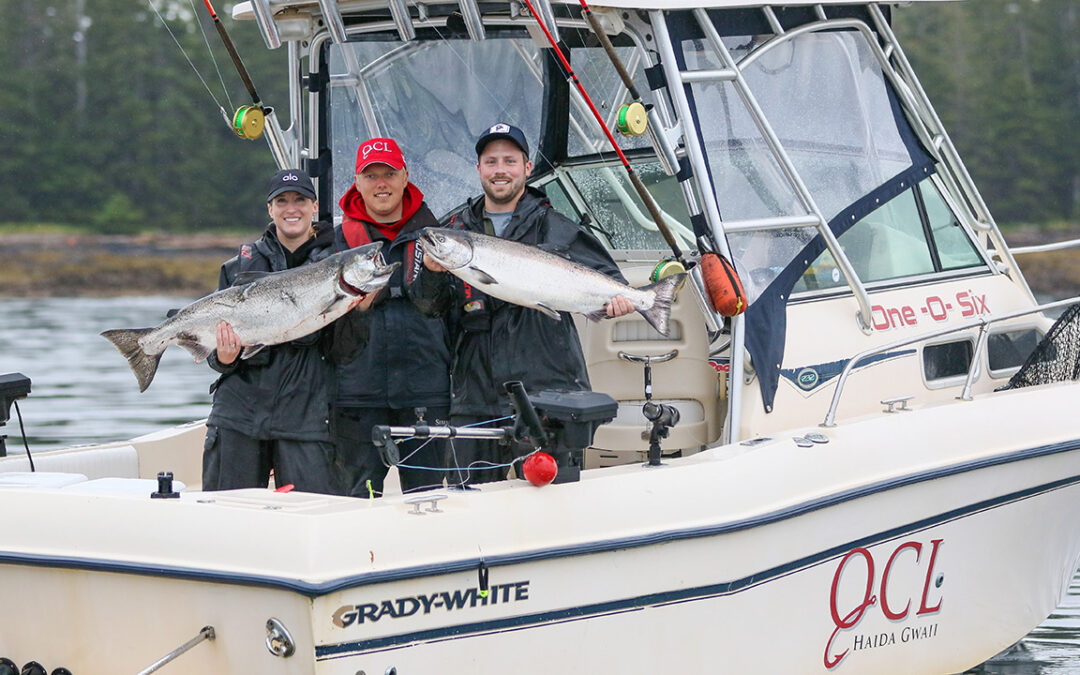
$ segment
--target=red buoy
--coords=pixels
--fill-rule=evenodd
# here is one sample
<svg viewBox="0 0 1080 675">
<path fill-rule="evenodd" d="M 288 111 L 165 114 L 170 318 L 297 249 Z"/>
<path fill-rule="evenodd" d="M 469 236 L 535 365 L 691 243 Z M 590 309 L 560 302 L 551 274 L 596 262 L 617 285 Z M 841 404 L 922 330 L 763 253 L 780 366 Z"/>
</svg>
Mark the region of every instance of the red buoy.
<svg viewBox="0 0 1080 675">
<path fill-rule="evenodd" d="M 550 454 L 543 452 L 536 452 L 528 457 L 523 464 L 523 475 L 533 485 L 539 487 L 544 486 L 552 482 L 556 476 L 558 469 L 557 463 Z"/>
</svg>

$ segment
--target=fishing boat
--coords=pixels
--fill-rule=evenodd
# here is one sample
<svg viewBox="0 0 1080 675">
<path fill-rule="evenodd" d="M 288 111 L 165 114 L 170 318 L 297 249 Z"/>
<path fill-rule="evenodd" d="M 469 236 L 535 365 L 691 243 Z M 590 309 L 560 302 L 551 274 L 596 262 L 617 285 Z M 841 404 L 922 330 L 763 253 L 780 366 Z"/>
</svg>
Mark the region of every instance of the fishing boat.
<svg viewBox="0 0 1080 675">
<path fill-rule="evenodd" d="M 356 147 L 366 137 L 395 137 L 436 214 L 446 214 L 478 190 L 472 143 L 493 122 L 514 123 L 536 144 L 532 184 L 605 243 L 633 285 L 687 269 L 665 337 L 636 314 L 579 326 L 593 393 L 526 392 L 518 412 L 562 450 L 561 479 L 540 488 L 523 479 L 365 500 L 265 489 L 200 492 L 204 424 L 198 422 L 127 441 L 47 452 L 0 461 L 0 595 L 8 610 L 0 640 L 0 672 L 151 672 L 349 674 L 617 672 L 956 673 L 976 666 L 1018 641 L 1056 608 L 1080 556 L 1080 430 L 1076 310 L 1051 315 L 1078 300 L 1038 303 L 890 27 L 894 11 L 918 11 L 925 1 L 762 4 L 751 0 L 606 0 L 602 6 L 544 0 L 417 2 L 406 0 L 249 0 L 231 11 L 287 57 L 288 123 L 256 99 L 233 119 L 238 135 L 264 135 L 280 167 L 305 167 L 316 179 L 326 218 L 351 180 Z M 720 312 L 703 260 L 708 254 L 734 262 L 749 304 L 746 313 Z M 0 381 L 3 413 L 31 384 L 17 376 Z"/>
</svg>

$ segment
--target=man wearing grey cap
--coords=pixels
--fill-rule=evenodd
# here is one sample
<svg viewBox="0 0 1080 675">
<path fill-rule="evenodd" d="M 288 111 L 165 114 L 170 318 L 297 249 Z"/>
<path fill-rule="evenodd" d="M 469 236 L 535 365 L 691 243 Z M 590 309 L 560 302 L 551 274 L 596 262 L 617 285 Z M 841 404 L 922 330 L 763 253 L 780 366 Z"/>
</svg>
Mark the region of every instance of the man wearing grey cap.
<svg viewBox="0 0 1080 675">
<path fill-rule="evenodd" d="M 226 321 L 218 325 L 216 350 L 206 360 L 221 376 L 211 388 L 214 398 L 209 418 L 203 460 L 203 490 L 267 487 L 271 470 L 279 488 L 290 484 L 300 491 L 339 494 L 342 489 L 332 468 L 333 448 L 330 426 L 334 360 L 347 360 L 362 338 L 353 330 L 344 330 L 357 315 L 353 311 L 319 332 L 284 344 L 265 347 L 242 359 L 240 340 Z M 261 273 L 279 272 L 322 260 L 333 253 L 334 232 L 331 223 L 314 221 L 318 211 L 317 194 L 309 176 L 301 170 L 291 169 L 275 172 L 267 186 L 267 207 L 271 222 L 258 241 L 241 246 L 238 255 L 222 264 L 218 290 L 250 282 Z M 370 300 L 360 305 L 362 310 L 370 305 Z"/>
<path fill-rule="evenodd" d="M 572 317 L 564 312 L 559 322 L 537 311 L 490 297 L 449 274 L 429 256 L 424 256 L 425 269 L 410 292 L 419 308 L 446 316 L 456 335 L 452 373 L 451 422 L 456 426 L 488 424 L 513 412 L 501 385 L 506 381 L 521 381 L 530 394 L 547 389 L 588 390 L 590 386 L 580 341 Z M 473 199 L 451 217 L 449 225 L 536 246 L 626 282 L 600 241 L 554 209 L 542 190 L 525 185 L 532 170 L 527 139 L 519 127 L 499 122 L 485 130 L 475 145 L 482 196 Z M 450 483 L 464 485 L 505 479 L 509 464 L 519 452 L 489 440 L 452 439 L 448 459 Z M 618 295 L 607 306 L 608 315 L 614 317 L 635 311 L 629 301 Z"/>
</svg>

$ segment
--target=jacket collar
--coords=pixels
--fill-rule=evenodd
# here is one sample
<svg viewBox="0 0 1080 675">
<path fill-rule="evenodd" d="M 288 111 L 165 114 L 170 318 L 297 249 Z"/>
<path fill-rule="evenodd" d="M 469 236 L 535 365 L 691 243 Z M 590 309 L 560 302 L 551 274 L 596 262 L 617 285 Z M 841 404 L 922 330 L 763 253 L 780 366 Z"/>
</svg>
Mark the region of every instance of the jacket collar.
<svg viewBox="0 0 1080 675">
<path fill-rule="evenodd" d="M 529 223 L 535 212 L 550 205 L 550 201 L 542 190 L 531 186 L 526 186 L 524 192 L 516 205 L 509 223 L 503 237 L 509 239 L 516 239 L 525 232 L 521 228 L 523 223 Z M 485 201 L 484 195 L 469 199 L 468 206 L 474 223 L 478 225 L 483 222 Z"/>
</svg>

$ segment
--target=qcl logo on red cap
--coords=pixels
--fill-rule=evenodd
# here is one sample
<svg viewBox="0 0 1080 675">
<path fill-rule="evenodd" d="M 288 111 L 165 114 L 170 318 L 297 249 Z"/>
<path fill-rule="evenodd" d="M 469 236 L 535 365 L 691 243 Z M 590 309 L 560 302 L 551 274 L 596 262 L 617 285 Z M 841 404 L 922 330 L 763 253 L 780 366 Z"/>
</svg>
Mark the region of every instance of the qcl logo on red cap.
<svg viewBox="0 0 1080 675">
<path fill-rule="evenodd" d="M 363 159 L 366 159 L 371 152 L 390 152 L 392 151 L 387 141 L 383 140 L 374 141 L 364 145 L 361 150 Z"/>
</svg>

